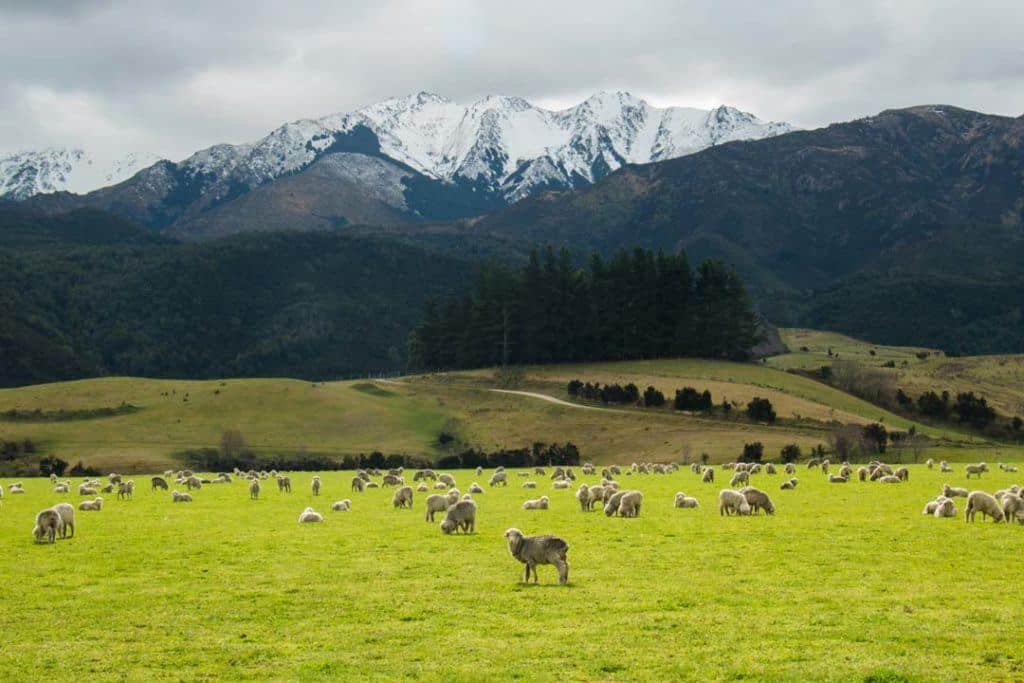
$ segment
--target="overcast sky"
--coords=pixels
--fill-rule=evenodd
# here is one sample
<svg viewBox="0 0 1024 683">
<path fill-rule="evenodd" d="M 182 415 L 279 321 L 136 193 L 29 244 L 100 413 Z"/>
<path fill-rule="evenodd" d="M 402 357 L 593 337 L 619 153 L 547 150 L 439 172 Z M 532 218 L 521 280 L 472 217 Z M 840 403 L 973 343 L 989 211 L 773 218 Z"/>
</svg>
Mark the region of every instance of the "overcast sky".
<svg viewBox="0 0 1024 683">
<path fill-rule="evenodd" d="M 517 95 L 551 108 L 570 106 L 597 90 L 626 89 L 656 105 L 713 106 L 727 103 L 766 118 L 812 127 L 912 104 L 943 103 L 1014 116 L 1024 113 L 1024 1 L 954 2 L 905 0 L 820 2 L 638 1 L 564 0 L 468 1 L 276 2 L 41 0 L 0 0 L 0 152 L 55 144 L 153 152 L 176 160 L 215 142 L 245 142 L 260 137 L 285 121 L 354 109 L 386 97 L 427 90 L 467 103 L 485 94 Z"/>
</svg>

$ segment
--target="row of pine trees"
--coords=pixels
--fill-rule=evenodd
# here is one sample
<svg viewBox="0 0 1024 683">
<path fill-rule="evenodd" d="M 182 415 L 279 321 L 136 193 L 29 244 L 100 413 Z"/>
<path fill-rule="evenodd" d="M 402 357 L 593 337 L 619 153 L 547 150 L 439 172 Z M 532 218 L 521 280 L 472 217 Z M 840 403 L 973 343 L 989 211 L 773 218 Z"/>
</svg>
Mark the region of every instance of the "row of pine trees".
<svg viewBox="0 0 1024 683">
<path fill-rule="evenodd" d="M 517 269 L 493 260 L 481 266 L 470 292 L 461 297 L 427 304 L 423 320 L 409 338 L 409 359 L 416 370 L 452 369 L 515 364 L 532 364 L 686 356 L 721 358 L 740 358 L 758 340 L 756 319 L 744 286 L 735 273 L 720 262 L 708 260 L 693 270 L 684 251 L 673 255 L 641 249 L 620 252 L 607 260 L 594 253 L 585 268 L 577 267 L 566 250 L 555 252 L 550 246 L 542 254 L 534 251 L 525 265 Z"/>
</svg>

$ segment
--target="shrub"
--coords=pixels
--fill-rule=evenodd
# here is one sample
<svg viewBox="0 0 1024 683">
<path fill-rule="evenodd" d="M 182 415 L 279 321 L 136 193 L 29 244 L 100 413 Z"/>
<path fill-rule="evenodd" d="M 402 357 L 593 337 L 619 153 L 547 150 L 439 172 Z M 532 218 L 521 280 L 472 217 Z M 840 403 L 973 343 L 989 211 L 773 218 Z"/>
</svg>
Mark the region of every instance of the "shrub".
<svg viewBox="0 0 1024 683">
<path fill-rule="evenodd" d="M 752 443 L 744 444 L 743 452 L 739 459 L 740 462 L 761 462 L 763 455 L 763 444 L 760 442 L 756 442 Z"/>
<path fill-rule="evenodd" d="M 754 421 L 759 422 L 773 423 L 776 419 L 776 414 L 770 401 L 759 397 L 754 397 L 747 405 L 747 413 L 749 418 Z"/>
<path fill-rule="evenodd" d="M 783 463 L 787 463 L 794 462 L 800 459 L 801 455 L 801 448 L 796 444 L 788 444 L 781 449 L 780 458 Z"/>
<path fill-rule="evenodd" d="M 863 427 L 862 431 L 864 444 L 869 449 L 876 453 L 885 453 L 888 440 L 888 434 L 886 428 L 877 422 Z"/>
<path fill-rule="evenodd" d="M 573 379 L 568 383 L 567 388 L 567 392 L 571 397 L 575 397 L 579 396 L 584 386 L 583 382 L 578 379 Z"/>
<path fill-rule="evenodd" d="M 685 387 L 679 391 L 677 389 L 673 405 L 675 410 L 698 412 L 710 412 L 713 408 L 712 396 L 709 391 L 699 392 L 694 387 Z"/>
<path fill-rule="evenodd" d="M 59 477 L 63 476 L 68 466 L 67 462 L 55 456 L 45 456 L 39 460 L 39 471 L 41 476 L 47 477 L 53 474 Z"/>
<path fill-rule="evenodd" d="M 664 405 L 666 401 L 664 394 L 652 386 L 649 386 L 645 391 L 643 397 L 644 405 L 648 407 L 659 407 Z"/>
</svg>

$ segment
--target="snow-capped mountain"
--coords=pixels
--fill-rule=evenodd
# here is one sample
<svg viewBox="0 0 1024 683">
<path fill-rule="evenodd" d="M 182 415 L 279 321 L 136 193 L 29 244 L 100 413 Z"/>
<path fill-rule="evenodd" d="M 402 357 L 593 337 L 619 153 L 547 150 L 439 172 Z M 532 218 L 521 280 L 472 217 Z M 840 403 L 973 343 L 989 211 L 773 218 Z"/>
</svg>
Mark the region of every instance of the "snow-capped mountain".
<svg viewBox="0 0 1024 683">
<path fill-rule="evenodd" d="M 432 93 L 388 99 L 356 111 L 286 123 L 258 141 L 242 145 L 220 144 L 198 152 L 179 162 L 159 161 L 117 185 L 106 187 L 80 198 L 61 198 L 60 207 L 91 206 L 118 212 L 139 222 L 189 235 L 209 235 L 253 229 L 297 229 L 361 223 L 452 219 L 485 213 L 542 190 L 563 190 L 588 185 L 626 164 L 646 163 L 682 156 L 728 141 L 760 139 L 792 131 L 789 124 L 764 122 L 750 114 L 723 105 L 710 111 L 675 107 L 659 109 L 626 92 L 601 92 L 561 112 L 543 109 L 517 97 L 487 96 L 466 106 Z M 4 160 L 0 196 L 20 198 L 61 189 L 89 189 L 82 168 L 89 168 L 84 153 L 51 151 Z M 109 174 L 115 183 L 124 175 Z"/>
<path fill-rule="evenodd" d="M 47 148 L 38 150 L 22 152 L 0 157 L 0 196 L 12 199 L 24 199 L 33 195 L 64 191 L 82 194 L 126 180 L 141 169 L 149 166 L 160 159 L 156 154 L 132 153 L 111 159 L 102 158 L 81 149 L 59 148 Z"/>
</svg>

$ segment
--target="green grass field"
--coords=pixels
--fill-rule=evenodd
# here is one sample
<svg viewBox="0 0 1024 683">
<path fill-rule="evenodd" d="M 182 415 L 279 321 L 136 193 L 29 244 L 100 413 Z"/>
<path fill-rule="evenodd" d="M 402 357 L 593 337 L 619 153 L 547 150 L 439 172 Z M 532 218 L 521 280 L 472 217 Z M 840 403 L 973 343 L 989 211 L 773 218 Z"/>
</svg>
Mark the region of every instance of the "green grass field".
<svg viewBox="0 0 1024 683">
<path fill-rule="evenodd" d="M 646 499 L 639 519 L 606 518 L 601 512 L 582 513 L 571 491 L 556 490 L 542 477 L 537 491 L 524 491 L 515 475 L 509 487 L 480 493 L 476 535 L 446 537 L 422 518 L 425 494 L 417 492 L 414 511 L 392 509 L 389 489 L 350 494 L 346 473 L 325 473 L 323 496 L 310 495 L 310 473 L 295 474 L 294 494 L 281 494 L 267 486 L 260 501 L 249 501 L 245 482 L 202 487 L 191 504 L 172 504 L 168 493 L 152 493 L 144 477 L 133 501 L 108 499 L 102 512 L 78 512 L 76 538 L 36 546 L 30 534 L 35 512 L 62 500 L 78 503 L 79 496 L 53 494 L 48 480 L 25 479 L 25 496 L 6 495 L 0 508 L 0 582 L 8 587 L 0 613 L 0 669 L 4 680 L 576 680 L 1015 680 L 1024 677 L 1019 559 L 1024 527 L 963 522 L 961 497 L 958 519 L 938 520 L 920 513 L 944 481 L 967 486 L 961 466 L 948 475 L 913 465 L 909 484 L 827 484 L 822 473 L 799 467 L 797 490 L 778 491 L 782 476 L 755 475 L 753 483 L 769 492 L 778 507 L 774 517 L 720 518 L 715 500 L 727 473 L 719 469 L 717 484 L 703 484 L 687 469 L 671 475 L 620 476 L 623 486 L 642 490 Z M 502 533 L 512 525 L 531 533 L 556 533 L 570 542 L 570 585 L 558 586 L 553 567 L 540 567 L 540 586 L 521 585 L 522 567 L 507 554 Z M 969 486 L 991 491 L 1020 480 L 997 470 Z M 700 499 L 699 510 L 673 510 L 672 497 L 679 489 Z M 324 524 L 298 525 L 296 516 L 309 504 L 326 515 Z M 550 495 L 550 511 L 521 511 L 524 498 Z M 351 512 L 330 513 L 331 501 L 351 497 Z M 477 479 L 471 472 L 455 472 L 461 489 Z"/>
</svg>

